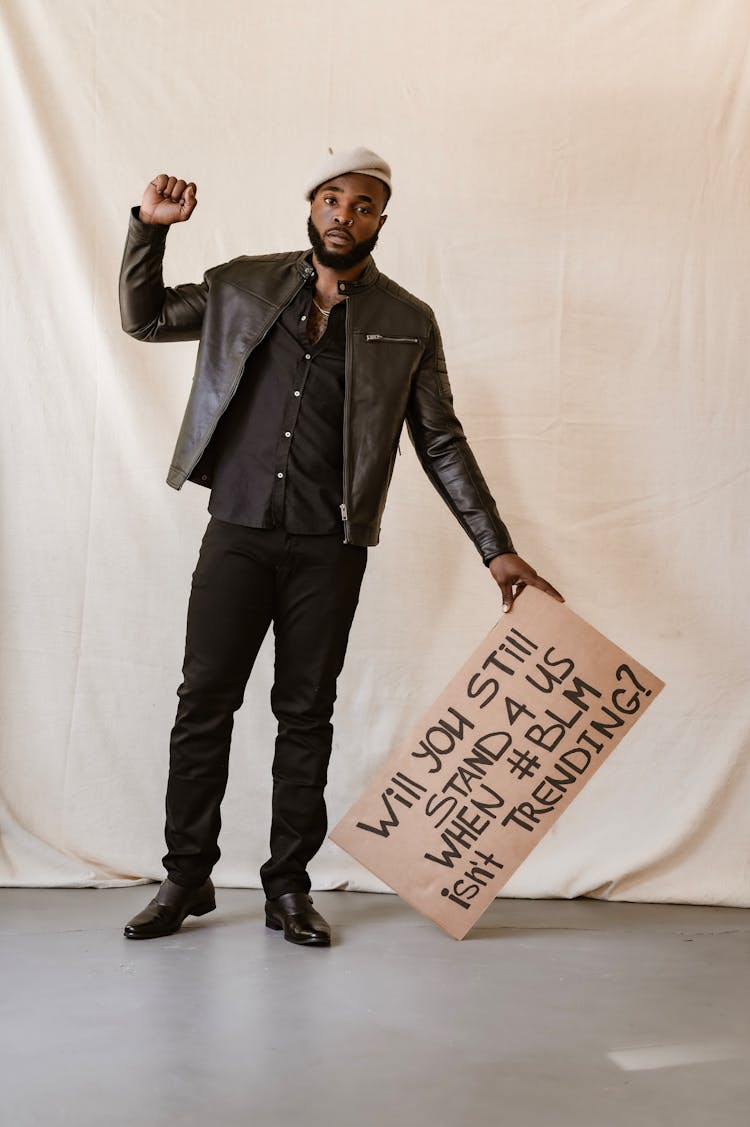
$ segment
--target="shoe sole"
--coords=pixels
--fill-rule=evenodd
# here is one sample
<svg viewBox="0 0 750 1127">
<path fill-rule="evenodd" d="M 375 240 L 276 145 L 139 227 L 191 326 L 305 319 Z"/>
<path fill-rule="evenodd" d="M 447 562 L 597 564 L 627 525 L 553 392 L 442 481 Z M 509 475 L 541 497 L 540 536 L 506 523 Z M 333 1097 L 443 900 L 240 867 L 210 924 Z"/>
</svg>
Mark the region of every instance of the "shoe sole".
<svg viewBox="0 0 750 1127">
<path fill-rule="evenodd" d="M 131 940 L 144 940 L 165 937 L 176 933 L 181 927 L 187 916 L 202 916 L 216 910 L 216 904 L 214 900 L 212 903 L 197 907 L 185 913 L 182 920 L 173 928 L 167 931 L 160 931 L 150 935 L 146 934 L 133 934 L 128 932 L 127 928 L 123 931 L 124 936 Z"/>
</svg>

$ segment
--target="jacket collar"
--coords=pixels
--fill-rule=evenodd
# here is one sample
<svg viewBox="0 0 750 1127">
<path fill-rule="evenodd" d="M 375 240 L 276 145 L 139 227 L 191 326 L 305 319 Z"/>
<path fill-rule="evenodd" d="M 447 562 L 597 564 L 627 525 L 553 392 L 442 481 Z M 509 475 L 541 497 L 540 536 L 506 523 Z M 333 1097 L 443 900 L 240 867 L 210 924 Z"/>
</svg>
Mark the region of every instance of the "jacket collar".
<svg viewBox="0 0 750 1127">
<path fill-rule="evenodd" d="M 339 292 L 348 296 L 362 292 L 372 286 L 381 275 L 371 256 L 367 261 L 364 273 L 355 281 L 339 281 L 338 286 Z M 299 271 L 305 279 L 311 279 L 316 277 L 316 272 L 311 261 L 311 250 L 301 254 L 296 264 Z"/>
</svg>

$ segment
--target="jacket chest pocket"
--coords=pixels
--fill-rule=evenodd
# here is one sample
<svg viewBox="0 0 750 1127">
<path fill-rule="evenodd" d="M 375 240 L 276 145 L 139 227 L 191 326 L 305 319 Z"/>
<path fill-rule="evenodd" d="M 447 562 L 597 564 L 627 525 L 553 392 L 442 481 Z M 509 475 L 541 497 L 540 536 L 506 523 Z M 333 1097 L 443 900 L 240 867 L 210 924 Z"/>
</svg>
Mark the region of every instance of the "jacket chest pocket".
<svg viewBox="0 0 750 1127">
<path fill-rule="evenodd" d="M 389 374 L 391 379 L 400 377 L 409 383 L 422 362 L 424 351 L 424 339 L 416 336 L 379 333 L 363 333 L 361 337 L 360 355 L 369 371 Z"/>
<path fill-rule="evenodd" d="M 400 408 L 402 396 L 407 394 L 412 380 L 423 359 L 425 342 L 423 338 L 395 332 L 391 335 L 377 332 L 357 331 L 353 334 L 353 352 L 352 356 L 355 382 L 363 379 L 365 386 L 371 382 L 380 395 L 387 387 L 398 399 Z"/>
<path fill-rule="evenodd" d="M 380 334 L 366 334 L 365 339 L 366 343 L 383 344 L 412 344 L 417 345 L 420 343 L 419 338 L 404 336 L 387 336 Z"/>
</svg>

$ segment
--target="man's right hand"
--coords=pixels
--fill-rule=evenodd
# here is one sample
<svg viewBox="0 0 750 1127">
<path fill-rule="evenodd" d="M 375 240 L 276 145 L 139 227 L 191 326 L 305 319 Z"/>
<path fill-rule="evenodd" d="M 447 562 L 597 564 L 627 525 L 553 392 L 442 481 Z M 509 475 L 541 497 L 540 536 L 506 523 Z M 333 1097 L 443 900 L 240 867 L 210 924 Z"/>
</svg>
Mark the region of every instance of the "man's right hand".
<svg viewBox="0 0 750 1127">
<path fill-rule="evenodd" d="M 139 217 L 144 223 L 168 225 L 188 220 L 197 204 L 195 183 L 182 180 L 163 173 L 155 177 L 146 187 L 140 208 Z"/>
</svg>

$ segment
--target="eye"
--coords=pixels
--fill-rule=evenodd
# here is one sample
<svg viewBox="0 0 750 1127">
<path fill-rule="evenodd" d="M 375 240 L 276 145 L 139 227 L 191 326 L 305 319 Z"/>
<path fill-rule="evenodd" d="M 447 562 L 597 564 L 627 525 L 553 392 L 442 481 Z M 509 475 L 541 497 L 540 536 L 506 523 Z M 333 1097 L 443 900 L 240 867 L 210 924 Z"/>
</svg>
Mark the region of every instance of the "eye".
<svg viewBox="0 0 750 1127">
<path fill-rule="evenodd" d="M 361 213 L 366 214 L 370 214 L 370 208 L 364 205 L 363 205 L 358 208 L 358 209 Z"/>
<path fill-rule="evenodd" d="M 327 196 L 326 198 L 325 196 L 323 202 L 328 205 L 333 205 L 336 201 L 334 197 Z"/>
</svg>

